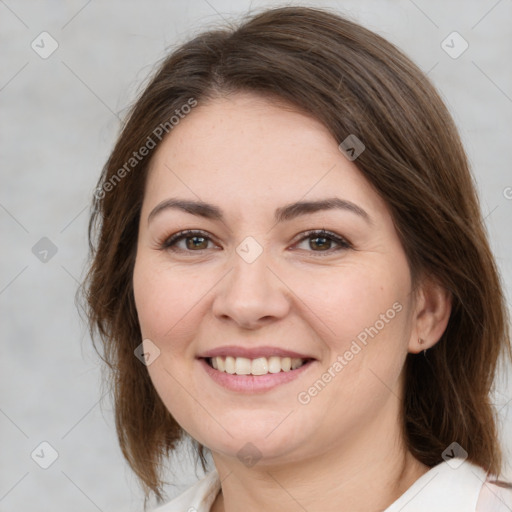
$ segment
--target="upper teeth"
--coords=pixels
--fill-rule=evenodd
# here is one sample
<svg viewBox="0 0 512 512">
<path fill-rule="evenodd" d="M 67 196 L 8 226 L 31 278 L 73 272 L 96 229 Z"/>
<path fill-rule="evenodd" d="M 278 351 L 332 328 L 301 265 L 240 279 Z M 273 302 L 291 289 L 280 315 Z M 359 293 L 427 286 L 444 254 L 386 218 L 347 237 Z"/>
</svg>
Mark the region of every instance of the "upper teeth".
<svg viewBox="0 0 512 512">
<path fill-rule="evenodd" d="M 298 368 L 304 364 L 305 360 L 300 358 L 281 357 L 273 356 L 268 358 L 263 357 L 252 359 L 241 357 L 230 357 L 232 356 L 222 357 L 218 356 L 211 358 L 211 365 L 217 370 L 231 374 L 244 375 L 264 375 L 268 373 L 278 373 L 281 371 L 287 372 Z"/>
</svg>

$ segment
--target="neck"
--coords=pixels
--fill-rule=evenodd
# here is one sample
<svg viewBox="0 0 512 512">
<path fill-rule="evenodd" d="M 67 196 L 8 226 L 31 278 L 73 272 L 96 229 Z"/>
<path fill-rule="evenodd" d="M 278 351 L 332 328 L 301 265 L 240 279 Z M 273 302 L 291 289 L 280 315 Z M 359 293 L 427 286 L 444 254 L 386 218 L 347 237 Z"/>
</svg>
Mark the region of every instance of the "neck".
<svg viewBox="0 0 512 512">
<path fill-rule="evenodd" d="M 311 512 L 376 512 L 384 510 L 409 488 L 409 487 L 429 469 L 411 456 L 407 455 L 400 463 L 392 467 L 387 464 L 383 467 L 375 467 L 340 468 L 335 474 L 328 474 L 310 466 L 305 474 L 299 475 L 297 471 L 292 475 L 288 471 L 270 469 L 264 473 L 260 471 L 249 479 L 234 473 L 221 477 L 222 491 L 218 496 L 210 512 L 233 512 L 240 509 L 246 512 L 254 512 L 264 510 L 268 512 L 295 512 L 302 509 Z"/>
<path fill-rule="evenodd" d="M 404 445 L 398 423 L 393 430 L 381 423 L 377 423 L 347 441 L 347 439 L 323 453 L 308 459 L 302 459 L 284 465 L 257 464 L 251 468 L 244 467 L 237 459 L 212 454 L 223 486 L 212 508 L 210 512 L 233 512 L 237 511 L 254 512 L 264 510 L 268 512 L 295 512 L 302 509 L 311 512 L 379 512 L 389 506 L 429 469 L 411 455 Z"/>
</svg>

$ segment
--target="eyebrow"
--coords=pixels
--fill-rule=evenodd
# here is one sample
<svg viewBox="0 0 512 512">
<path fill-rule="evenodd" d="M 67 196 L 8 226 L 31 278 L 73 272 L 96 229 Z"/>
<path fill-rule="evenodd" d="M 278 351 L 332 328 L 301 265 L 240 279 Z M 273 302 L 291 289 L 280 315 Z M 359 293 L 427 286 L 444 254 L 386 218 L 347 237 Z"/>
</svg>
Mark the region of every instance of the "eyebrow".
<svg viewBox="0 0 512 512">
<path fill-rule="evenodd" d="M 335 197 L 320 200 L 295 202 L 276 209 L 274 216 L 276 223 L 291 220 L 299 216 L 320 211 L 338 209 L 348 211 L 357 215 L 364 219 L 369 224 L 373 224 L 371 217 L 364 209 L 352 202 L 344 199 Z M 151 212 L 148 217 L 148 224 L 156 216 L 165 210 L 172 209 L 177 209 L 198 216 L 213 220 L 224 221 L 224 216 L 222 210 L 218 207 L 212 204 L 201 201 L 189 200 L 183 200 L 176 198 L 169 198 L 158 204 Z"/>
</svg>

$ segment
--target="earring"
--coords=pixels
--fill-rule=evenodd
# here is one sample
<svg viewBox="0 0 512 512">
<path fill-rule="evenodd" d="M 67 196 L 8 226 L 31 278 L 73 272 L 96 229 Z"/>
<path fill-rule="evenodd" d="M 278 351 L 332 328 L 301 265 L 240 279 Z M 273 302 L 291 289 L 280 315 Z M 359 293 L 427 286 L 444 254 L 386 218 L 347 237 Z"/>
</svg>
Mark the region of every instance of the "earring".
<svg viewBox="0 0 512 512">
<path fill-rule="evenodd" d="M 423 338 L 418 338 L 418 343 L 421 345 L 425 343 L 425 340 L 421 339 Z M 423 354 L 425 358 L 426 357 L 427 349 L 423 350 Z"/>
</svg>

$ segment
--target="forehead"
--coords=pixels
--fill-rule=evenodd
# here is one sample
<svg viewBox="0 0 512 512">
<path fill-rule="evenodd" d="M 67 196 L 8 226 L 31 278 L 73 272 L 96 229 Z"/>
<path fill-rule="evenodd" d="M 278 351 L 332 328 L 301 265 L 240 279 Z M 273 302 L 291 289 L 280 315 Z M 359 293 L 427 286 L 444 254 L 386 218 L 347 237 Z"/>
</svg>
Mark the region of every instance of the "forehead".
<svg viewBox="0 0 512 512">
<path fill-rule="evenodd" d="M 259 205 L 284 203 L 303 199 L 318 199 L 335 195 L 363 203 L 369 210 L 386 207 L 354 163 L 348 160 L 339 150 L 337 141 L 320 121 L 287 105 L 281 105 L 260 96 L 244 93 L 216 99 L 196 107 L 178 123 L 160 145 L 151 163 L 146 190 L 147 201 L 155 203 L 164 199 L 168 195 L 182 195 L 192 199 L 200 198 L 214 202 L 237 203 L 248 209 Z"/>
<path fill-rule="evenodd" d="M 171 158 L 190 167 L 207 162 L 210 171 L 220 166 L 228 170 L 236 165 L 242 170 L 252 167 L 259 161 L 263 164 L 285 162 L 299 159 L 297 153 L 312 160 L 312 149 L 316 150 L 315 161 L 324 156 L 325 160 L 336 145 L 324 126 L 317 120 L 288 106 L 284 107 L 262 97 L 244 93 L 240 93 L 212 100 L 205 104 L 199 104 L 176 125 L 164 141 L 157 152 L 155 160 Z M 258 165 L 259 172 L 263 172 L 263 165 Z"/>
</svg>

